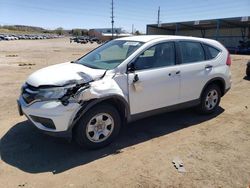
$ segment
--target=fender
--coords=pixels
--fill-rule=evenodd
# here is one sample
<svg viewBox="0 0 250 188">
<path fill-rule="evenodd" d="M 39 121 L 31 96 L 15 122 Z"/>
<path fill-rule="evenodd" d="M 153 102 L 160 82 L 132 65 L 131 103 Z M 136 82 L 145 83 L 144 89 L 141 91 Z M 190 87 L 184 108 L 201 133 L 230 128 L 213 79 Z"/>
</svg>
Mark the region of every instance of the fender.
<svg viewBox="0 0 250 188">
<path fill-rule="evenodd" d="M 200 98 L 201 100 L 201 96 L 204 91 L 208 85 L 214 82 L 218 81 L 223 84 L 221 85 L 219 85 L 219 86 L 222 91 L 222 97 L 225 93 L 225 80 L 223 78 L 219 77 L 215 77 L 215 78 L 210 79 L 205 85 L 202 90 L 200 94 L 199 100 Z M 222 89 L 221 87 L 222 85 Z"/>
<path fill-rule="evenodd" d="M 124 115 L 127 120 L 130 115 L 130 110 L 128 102 L 121 96 L 119 95 L 113 94 L 115 95 L 111 95 L 100 98 L 98 98 L 83 102 L 82 105 L 82 106 L 76 114 L 76 115 L 69 129 L 73 130 L 72 129 L 81 117 L 89 110 L 96 105 L 102 102 L 104 102 L 110 100 L 110 99 L 119 101 L 125 108 L 125 113 Z"/>
</svg>

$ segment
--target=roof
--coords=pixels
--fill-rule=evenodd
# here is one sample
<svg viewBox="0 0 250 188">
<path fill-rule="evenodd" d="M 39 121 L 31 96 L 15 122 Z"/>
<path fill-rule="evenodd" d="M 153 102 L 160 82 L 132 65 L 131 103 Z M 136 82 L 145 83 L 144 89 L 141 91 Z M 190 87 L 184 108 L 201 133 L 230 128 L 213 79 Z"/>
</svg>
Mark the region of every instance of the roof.
<svg viewBox="0 0 250 188">
<path fill-rule="evenodd" d="M 126 40 L 133 41 L 144 42 L 148 42 L 148 41 L 163 37 L 165 36 L 163 35 L 138 35 L 140 36 L 135 36 L 127 37 L 116 39 L 117 40 Z M 167 36 L 166 34 L 165 37 Z"/>
<path fill-rule="evenodd" d="M 118 40 L 127 40 L 132 41 L 145 42 L 145 43 L 153 40 L 164 39 L 169 40 L 173 39 L 177 39 L 182 40 L 180 39 L 186 40 L 184 39 L 200 40 L 209 40 L 211 39 L 207 39 L 195 37 L 180 36 L 174 35 L 141 35 L 139 36 L 123 37 L 124 38 L 115 39 Z"/>
<path fill-rule="evenodd" d="M 205 29 L 213 29 L 217 28 L 217 24 L 219 23 L 219 27 L 222 28 L 237 28 L 241 27 L 242 28 L 249 27 L 250 25 L 250 16 L 246 16 L 242 17 L 224 18 L 213 19 L 207 20 L 200 20 L 181 22 L 163 23 L 158 26 L 158 24 L 152 24 L 146 25 L 150 27 L 154 27 L 158 28 L 159 27 L 168 30 L 176 30 L 176 27 L 178 27 L 178 30 L 186 30 Z"/>
</svg>

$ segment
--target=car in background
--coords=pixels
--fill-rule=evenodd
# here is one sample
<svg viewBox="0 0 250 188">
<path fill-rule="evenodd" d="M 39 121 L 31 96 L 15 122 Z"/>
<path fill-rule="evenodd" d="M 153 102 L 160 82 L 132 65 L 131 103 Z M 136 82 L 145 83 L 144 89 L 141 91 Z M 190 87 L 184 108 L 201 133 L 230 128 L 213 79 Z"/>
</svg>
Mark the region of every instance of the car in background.
<svg viewBox="0 0 250 188">
<path fill-rule="evenodd" d="M 5 40 L 9 40 L 7 41 L 11 40 L 14 40 L 14 38 L 8 35 L 5 35 Z"/>
<path fill-rule="evenodd" d="M 89 42 L 90 42 L 90 40 L 89 36 L 77 36 L 75 37 L 71 37 L 70 39 L 70 43 L 74 42 L 78 43 L 85 44 Z"/>
<path fill-rule="evenodd" d="M 0 40 L 5 40 L 5 39 L 3 35 L 0 35 Z"/>
<path fill-rule="evenodd" d="M 232 54 L 237 54 L 246 55 L 250 55 L 250 40 L 246 41 L 239 41 L 239 46 L 235 47 L 227 47 L 228 51 Z"/>
<path fill-rule="evenodd" d="M 78 38 L 77 36 L 76 42 L 78 43 L 85 44 L 89 42 L 89 37 L 87 36 L 79 36 Z"/>
<path fill-rule="evenodd" d="M 95 43 L 93 42 L 99 43 L 100 40 L 96 37 L 92 37 L 91 39 L 90 37 L 90 43 Z"/>
<path fill-rule="evenodd" d="M 247 77 L 249 77 L 250 79 L 250 61 L 248 61 L 246 69 L 246 73 Z"/>
<path fill-rule="evenodd" d="M 2 40 L 8 40 L 6 41 L 15 40 L 26 40 L 31 39 L 29 40 L 34 40 L 49 39 L 58 38 L 58 35 L 46 34 L 47 35 L 43 34 L 0 34 L 1 41 Z"/>
<path fill-rule="evenodd" d="M 250 40 L 246 41 L 239 41 L 239 45 L 240 44 L 238 47 L 239 49 L 238 53 L 241 54 L 246 55 L 250 55 Z"/>
<path fill-rule="evenodd" d="M 20 115 L 24 115 L 40 130 L 53 136 L 73 137 L 80 146 L 93 149 L 103 147 L 111 143 L 118 134 L 122 126 L 126 123 L 152 115 L 184 108 L 195 107 L 199 113 L 206 114 L 214 113 L 218 108 L 221 99 L 231 87 L 231 74 L 230 70 L 231 60 L 230 55 L 226 48 L 217 41 L 208 39 L 182 36 L 146 36 L 126 37 L 109 41 L 75 61 L 50 66 L 37 71 L 30 75 L 22 87 L 20 96 L 17 102 Z"/>
<path fill-rule="evenodd" d="M 11 35 L 12 38 L 13 36 L 13 40 L 19 40 L 19 38 L 15 35 Z"/>
<path fill-rule="evenodd" d="M 19 35 L 17 36 L 19 40 L 25 39 L 24 38 L 24 36 L 23 35 Z"/>
</svg>

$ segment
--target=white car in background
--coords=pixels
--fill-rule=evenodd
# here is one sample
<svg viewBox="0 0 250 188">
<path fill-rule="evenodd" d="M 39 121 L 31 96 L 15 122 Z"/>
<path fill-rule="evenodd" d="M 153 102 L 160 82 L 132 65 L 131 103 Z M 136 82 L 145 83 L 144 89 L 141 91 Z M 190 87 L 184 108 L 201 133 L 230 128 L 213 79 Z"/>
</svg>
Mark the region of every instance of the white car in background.
<svg viewBox="0 0 250 188">
<path fill-rule="evenodd" d="M 207 114 L 213 113 L 217 109 L 221 98 L 231 88 L 231 75 L 230 70 L 231 60 L 228 52 L 223 45 L 214 40 L 200 38 L 176 36 L 137 36 L 117 39 L 108 42 L 75 61 L 51 66 L 41 69 L 30 75 L 22 89 L 18 104 L 20 115 L 24 114 L 37 128 L 51 135 L 73 137 L 79 145 L 89 148 L 99 148 L 111 143 L 118 134 L 124 123 L 132 121 L 159 113 L 195 106 L 200 113 Z"/>
<path fill-rule="evenodd" d="M 14 38 L 10 36 L 6 35 L 4 36 L 4 40 L 14 40 Z"/>
</svg>

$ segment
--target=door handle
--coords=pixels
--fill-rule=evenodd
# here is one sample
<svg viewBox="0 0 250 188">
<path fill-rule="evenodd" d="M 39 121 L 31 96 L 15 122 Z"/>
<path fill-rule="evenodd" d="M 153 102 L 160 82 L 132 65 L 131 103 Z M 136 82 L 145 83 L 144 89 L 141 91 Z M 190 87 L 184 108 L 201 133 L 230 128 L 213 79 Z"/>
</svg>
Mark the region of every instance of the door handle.
<svg viewBox="0 0 250 188">
<path fill-rule="evenodd" d="M 181 71 L 180 70 L 178 71 L 174 71 L 169 73 L 169 74 L 167 75 L 172 76 L 172 74 L 176 74 L 176 75 L 180 74 Z"/>
<path fill-rule="evenodd" d="M 206 64 L 205 69 L 210 69 L 214 66 L 210 65 L 207 65 Z"/>
<path fill-rule="evenodd" d="M 139 81 L 139 79 L 138 74 L 135 74 L 133 81 L 134 84 L 136 82 Z"/>
</svg>

